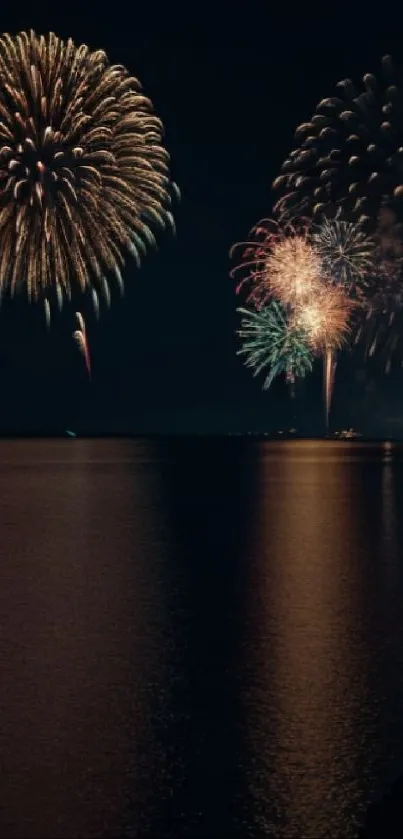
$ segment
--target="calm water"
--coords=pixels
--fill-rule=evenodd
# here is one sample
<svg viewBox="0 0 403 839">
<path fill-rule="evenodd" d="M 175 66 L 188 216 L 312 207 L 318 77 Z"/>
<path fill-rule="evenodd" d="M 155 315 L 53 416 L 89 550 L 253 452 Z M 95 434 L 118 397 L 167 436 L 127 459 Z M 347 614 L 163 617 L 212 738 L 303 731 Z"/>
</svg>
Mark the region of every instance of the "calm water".
<svg viewBox="0 0 403 839">
<path fill-rule="evenodd" d="M 88 837 L 269 837 L 295 839 L 354 837 L 367 806 L 403 769 L 403 449 L 326 442 L 246 443 L 240 440 L 155 443 L 140 441 L 21 441 L 0 443 L 0 643 L 1 647 L 0 736 L 1 763 L 0 836 L 20 839 Z"/>
</svg>

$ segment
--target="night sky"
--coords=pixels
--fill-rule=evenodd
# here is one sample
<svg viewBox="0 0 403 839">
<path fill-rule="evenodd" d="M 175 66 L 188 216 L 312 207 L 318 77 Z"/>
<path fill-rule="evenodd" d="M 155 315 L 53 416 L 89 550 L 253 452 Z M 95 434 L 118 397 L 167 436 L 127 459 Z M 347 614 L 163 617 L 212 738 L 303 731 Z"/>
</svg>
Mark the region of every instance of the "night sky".
<svg viewBox="0 0 403 839">
<path fill-rule="evenodd" d="M 269 394 L 261 392 L 261 381 L 253 379 L 236 356 L 236 299 L 229 275 L 228 251 L 232 243 L 245 238 L 252 224 L 271 213 L 271 182 L 292 145 L 294 127 L 310 116 L 321 97 L 332 95 L 336 82 L 347 75 L 357 80 L 368 70 L 378 74 L 381 55 L 388 52 L 403 63 L 400 23 L 396 15 L 369 17 L 370 11 L 351 17 L 337 4 L 321 4 L 319 15 L 306 4 L 296 15 L 286 3 L 272 13 L 268 2 L 238 4 L 243 12 L 228 18 L 212 4 L 195 7 L 170 4 L 165 17 L 156 4 L 110 3 L 107 14 L 100 4 L 48 4 L 33 5 L 29 14 L 2 13 L 1 29 L 13 33 L 22 28 L 34 28 L 38 33 L 53 30 L 60 36 L 106 50 L 112 63 L 124 63 L 139 79 L 165 125 L 173 175 L 183 194 L 176 212 L 177 236 L 159 235 L 159 253 L 150 252 L 140 273 L 129 259 L 125 271 L 126 297 L 104 312 L 99 322 L 88 316 L 87 327 L 93 355 L 93 385 L 87 383 L 82 361 L 71 338 L 72 318 L 66 316 L 46 334 L 43 312 L 19 302 L 4 306 L 0 314 L 0 352 L 2 403 L 0 429 L 7 431 L 57 431 L 70 426 L 86 432 L 214 432 L 264 430 L 293 424 L 292 406 L 281 382 Z M 374 416 L 403 409 L 396 396 L 402 388 L 403 377 L 370 383 L 348 363 L 341 366 L 334 402 L 334 423 L 342 428 L 368 415 L 368 399 Z M 319 431 L 323 420 L 319 370 L 300 396 L 299 419 L 306 428 Z"/>
</svg>

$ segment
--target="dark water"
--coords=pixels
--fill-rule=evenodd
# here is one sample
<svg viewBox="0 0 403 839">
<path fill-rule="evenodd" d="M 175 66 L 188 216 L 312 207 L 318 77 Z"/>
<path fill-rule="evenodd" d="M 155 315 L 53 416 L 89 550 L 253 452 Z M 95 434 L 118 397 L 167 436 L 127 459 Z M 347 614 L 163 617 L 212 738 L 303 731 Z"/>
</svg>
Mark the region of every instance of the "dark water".
<svg viewBox="0 0 403 839">
<path fill-rule="evenodd" d="M 166 443 L 68 440 L 1 442 L 0 447 L 0 642 L 1 648 L 0 729 L 1 780 L 0 836 L 12 838 L 137 836 L 152 837 L 278 837 L 290 839 L 354 838 L 367 806 L 403 769 L 403 450 L 328 442 L 244 443 L 240 440 Z"/>
</svg>

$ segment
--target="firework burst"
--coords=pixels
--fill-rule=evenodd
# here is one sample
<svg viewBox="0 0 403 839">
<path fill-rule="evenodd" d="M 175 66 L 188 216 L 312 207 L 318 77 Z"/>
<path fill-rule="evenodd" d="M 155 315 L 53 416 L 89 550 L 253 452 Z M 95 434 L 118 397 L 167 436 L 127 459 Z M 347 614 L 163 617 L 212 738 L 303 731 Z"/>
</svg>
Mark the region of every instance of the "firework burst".
<svg viewBox="0 0 403 839">
<path fill-rule="evenodd" d="M 339 82 L 336 96 L 324 99 L 319 103 L 312 118 L 298 127 L 295 133 L 295 147 L 283 165 L 281 174 L 272 185 L 282 195 L 275 206 L 275 212 L 282 219 L 291 219 L 300 215 L 318 218 L 324 215 L 331 217 L 343 215 L 344 219 L 364 223 L 374 230 L 380 207 L 386 202 L 400 211 L 403 197 L 403 142 L 401 77 L 395 73 L 390 56 L 382 58 L 382 74 L 378 80 L 371 73 L 363 76 L 363 88 L 360 92 L 349 78 Z"/>
<path fill-rule="evenodd" d="M 317 292 L 321 285 L 322 275 L 322 265 L 318 254 L 306 238 L 296 234 L 296 237 L 285 238 L 277 242 L 268 255 L 265 266 L 265 270 L 267 277 L 267 282 L 272 294 L 285 305 L 294 306 L 303 306 L 305 301 L 310 299 Z"/>
<path fill-rule="evenodd" d="M 277 375 L 284 374 L 290 383 L 306 375 L 312 368 L 315 357 L 323 359 L 326 418 L 328 422 L 338 351 L 347 341 L 351 330 L 351 314 L 359 306 L 352 291 L 364 284 L 364 278 L 372 263 L 373 244 L 369 238 L 353 225 L 325 221 L 320 228 L 313 230 L 306 222 L 300 223 L 298 229 L 290 225 L 283 226 L 266 219 L 254 228 L 249 242 L 234 247 L 243 247 L 240 263 L 231 272 L 233 277 L 241 274 L 237 292 L 248 282 L 249 288 L 247 299 L 255 311 L 240 309 L 244 317 L 238 334 L 244 340 L 240 353 L 246 357 L 246 364 L 256 375 L 266 368 L 270 369 L 263 386 L 267 389 Z"/>
<path fill-rule="evenodd" d="M 350 295 L 356 298 L 362 297 L 374 270 L 374 264 L 375 242 L 356 224 L 337 220 L 329 220 L 325 218 L 313 233 L 312 244 L 322 263 L 327 278 L 332 283 L 343 288 Z"/>
<path fill-rule="evenodd" d="M 321 258 L 310 243 L 307 228 L 301 224 L 299 231 L 290 225 L 283 227 L 270 220 L 263 220 L 252 230 L 250 242 L 235 245 L 230 252 L 230 257 L 238 248 L 243 248 L 240 262 L 231 272 L 232 277 L 244 274 L 237 287 L 238 293 L 247 282 L 250 289 L 248 300 L 259 306 L 274 298 L 286 306 L 299 305 L 313 294 L 321 284 L 322 274 Z"/>
<path fill-rule="evenodd" d="M 57 298 L 70 297 L 75 283 L 80 291 L 96 286 L 105 289 L 105 273 L 113 273 L 121 286 L 125 252 L 129 251 L 138 263 L 147 246 L 155 243 L 153 229 L 173 223 L 170 207 L 169 157 L 162 143 L 162 124 L 153 112 L 152 103 L 142 94 L 140 83 L 121 66 L 110 66 L 104 51 L 91 52 L 85 44 L 77 48 L 71 40 L 64 42 L 52 34 L 38 37 L 33 31 L 12 36 L 5 34 L 0 37 L 0 233 L 0 291 L 9 288 L 12 294 L 20 285 L 27 288 L 29 298 L 35 300 L 53 290 Z"/>
<path fill-rule="evenodd" d="M 352 306 L 351 302 L 343 291 L 335 287 L 327 286 L 322 289 L 294 311 L 293 321 L 296 328 L 301 330 L 305 333 L 310 344 L 315 352 L 319 353 L 329 349 L 335 350 L 341 347 L 347 339 L 349 332 L 349 322 Z"/>
<path fill-rule="evenodd" d="M 242 341 L 242 347 L 237 354 L 245 357 L 245 365 L 253 370 L 253 375 L 257 376 L 264 370 L 269 370 L 264 381 L 263 388 L 268 389 L 277 375 L 285 374 L 288 382 L 294 382 L 296 378 L 301 378 L 311 371 L 313 363 L 313 351 L 307 340 L 307 336 L 302 329 L 290 323 L 283 307 L 275 301 L 271 301 L 268 305 L 255 312 L 239 307 L 238 312 L 243 316 L 238 334 Z"/>
</svg>

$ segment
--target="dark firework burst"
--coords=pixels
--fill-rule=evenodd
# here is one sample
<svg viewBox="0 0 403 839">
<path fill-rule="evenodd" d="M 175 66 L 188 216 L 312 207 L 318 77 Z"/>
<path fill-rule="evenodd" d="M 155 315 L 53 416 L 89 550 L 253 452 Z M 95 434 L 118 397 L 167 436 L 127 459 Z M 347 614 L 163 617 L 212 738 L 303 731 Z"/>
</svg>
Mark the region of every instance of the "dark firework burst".
<svg viewBox="0 0 403 839">
<path fill-rule="evenodd" d="M 331 283 L 344 289 L 346 293 L 355 298 L 361 298 L 374 272 L 374 261 L 375 243 L 362 230 L 359 225 L 337 220 L 329 220 L 325 218 L 315 229 L 312 238 L 313 247 L 319 255 L 327 278 Z"/>
<path fill-rule="evenodd" d="M 296 146 L 282 166 L 282 173 L 272 186 L 283 194 L 275 208 L 280 217 L 291 218 L 302 214 L 317 217 L 324 215 L 331 217 L 337 214 L 346 220 L 359 221 L 375 229 L 380 208 L 386 202 L 401 211 L 403 194 L 403 92 L 389 56 L 382 58 L 382 75 L 379 81 L 370 73 L 363 77 L 364 90 L 359 92 L 349 78 L 338 83 L 338 95 L 322 100 L 309 122 L 301 124 L 296 131 Z"/>
</svg>

